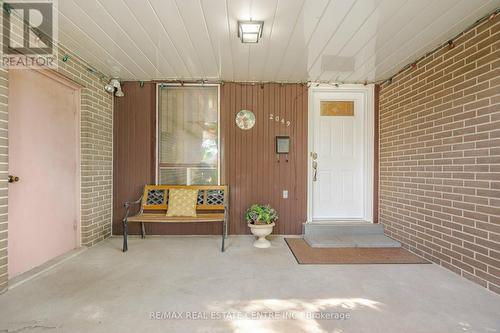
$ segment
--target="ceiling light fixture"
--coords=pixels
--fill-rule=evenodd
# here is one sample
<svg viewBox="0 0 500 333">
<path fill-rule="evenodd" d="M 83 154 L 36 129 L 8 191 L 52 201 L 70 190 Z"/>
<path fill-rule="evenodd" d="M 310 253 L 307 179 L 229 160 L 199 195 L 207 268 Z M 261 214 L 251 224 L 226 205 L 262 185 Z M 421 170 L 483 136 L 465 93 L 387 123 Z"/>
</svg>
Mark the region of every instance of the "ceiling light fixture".
<svg viewBox="0 0 500 333">
<path fill-rule="evenodd" d="M 241 40 L 242 43 L 257 43 L 262 36 L 264 21 L 255 21 L 249 20 L 251 21 L 238 21 L 238 36 Z"/>
</svg>

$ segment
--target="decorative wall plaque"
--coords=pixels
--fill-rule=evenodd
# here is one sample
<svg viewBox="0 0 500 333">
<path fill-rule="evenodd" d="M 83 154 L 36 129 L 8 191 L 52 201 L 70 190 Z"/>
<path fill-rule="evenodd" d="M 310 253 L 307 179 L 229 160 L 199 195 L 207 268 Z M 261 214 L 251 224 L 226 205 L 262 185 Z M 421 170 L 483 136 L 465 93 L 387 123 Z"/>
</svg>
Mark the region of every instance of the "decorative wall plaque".
<svg viewBox="0 0 500 333">
<path fill-rule="evenodd" d="M 237 125 L 240 129 L 247 130 L 251 129 L 255 124 L 256 120 L 255 116 L 253 112 L 248 110 L 241 110 L 236 114 L 236 118 L 235 120 Z"/>
<path fill-rule="evenodd" d="M 354 116 L 354 101 L 320 101 L 320 116 Z"/>
</svg>

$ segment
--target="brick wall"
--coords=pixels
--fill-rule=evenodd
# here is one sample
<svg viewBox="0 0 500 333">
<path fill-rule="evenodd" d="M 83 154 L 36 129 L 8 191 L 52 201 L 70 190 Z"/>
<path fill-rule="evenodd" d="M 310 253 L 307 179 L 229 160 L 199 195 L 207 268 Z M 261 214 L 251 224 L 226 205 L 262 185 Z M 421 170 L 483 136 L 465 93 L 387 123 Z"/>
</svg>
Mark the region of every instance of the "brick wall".
<svg viewBox="0 0 500 333">
<path fill-rule="evenodd" d="M 91 246 L 109 236 L 111 232 L 112 188 L 112 96 L 104 91 L 99 74 L 89 70 L 87 65 L 75 55 L 62 47 L 59 51 L 59 60 L 65 54 L 71 55 L 67 63 L 59 62 L 59 72 L 68 78 L 82 85 L 81 94 L 81 138 L 81 242 L 83 246 Z M 8 71 L 0 68 L 0 293 L 7 288 L 7 232 L 8 228 L 7 203 L 8 184 L 6 179 L 8 174 L 8 105 L 7 101 L 8 93 Z"/>
<path fill-rule="evenodd" d="M 379 218 L 385 227 L 388 235 L 402 242 L 404 247 L 495 292 L 500 292 L 500 33 L 500 15 L 463 33 L 456 41 L 454 48 L 444 47 L 428 55 L 417 63 L 415 68 L 409 68 L 394 77 L 391 83 L 382 85 L 380 92 L 380 203 Z"/>
<path fill-rule="evenodd" d="M 81 159 L 81 246 L 91 246 L 111 235 L 112 189 L 112 143 L 113 97 L 103 89 L 105 83 L 100 79 L 100 75 L 89 70 L 88 66 L 75 55 L 63 47 L 59 52 L 59 60 L 65 54 L 71 55 L 67 63 L 59 62 L 59 72 L 68 78 L 82 85 L 81 94 L 81 117 L 80 121 Z"/>
</svg>

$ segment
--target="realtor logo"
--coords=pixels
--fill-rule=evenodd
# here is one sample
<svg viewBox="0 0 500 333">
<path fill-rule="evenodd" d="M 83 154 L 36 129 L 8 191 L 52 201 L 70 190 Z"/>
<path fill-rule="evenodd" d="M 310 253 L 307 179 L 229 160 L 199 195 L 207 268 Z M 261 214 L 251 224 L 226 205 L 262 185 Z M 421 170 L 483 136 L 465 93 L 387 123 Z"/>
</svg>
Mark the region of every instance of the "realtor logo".
<svg viewBox="0 0 500 333">
<path fill-rule="evenodd" d="M 3 3 L 2 26 L 2 64 L 4 68 L 53 68 L 57 67 L 57 14 L 54 1 L 32 2 L 10 1 Z"/>
</svg>

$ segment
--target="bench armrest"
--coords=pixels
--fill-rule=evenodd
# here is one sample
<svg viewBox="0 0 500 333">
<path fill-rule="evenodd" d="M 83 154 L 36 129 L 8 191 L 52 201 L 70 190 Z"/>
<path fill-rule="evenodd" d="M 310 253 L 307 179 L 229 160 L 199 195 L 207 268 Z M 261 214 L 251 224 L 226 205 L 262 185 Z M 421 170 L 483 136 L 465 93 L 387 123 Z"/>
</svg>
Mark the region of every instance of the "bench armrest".
<svg viewBox="0 0 500 333">
<path fill-rule="evenodd" d="M 132 205 L 136 205 L 141 204 L 142 200 L 142 195 L 140 198 L 134 201 L 128 201 L 124 203 L 124 207 L 126 208 L 126 213 L 124 219 L 125 220 L 129 217 L 130 209 L 130 208 Z"/>
<path fill-rule="evenodd" d="M 128 201 L 124 203 L 124 207 L 128 208 L 129 207 L 134 204 L 138 204 L 141 203 L 142 199 L 142 195 L 140 198 L 134 201 Z"/>
</svg>

